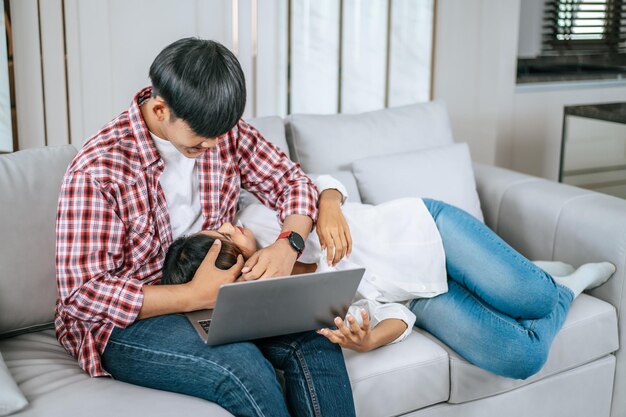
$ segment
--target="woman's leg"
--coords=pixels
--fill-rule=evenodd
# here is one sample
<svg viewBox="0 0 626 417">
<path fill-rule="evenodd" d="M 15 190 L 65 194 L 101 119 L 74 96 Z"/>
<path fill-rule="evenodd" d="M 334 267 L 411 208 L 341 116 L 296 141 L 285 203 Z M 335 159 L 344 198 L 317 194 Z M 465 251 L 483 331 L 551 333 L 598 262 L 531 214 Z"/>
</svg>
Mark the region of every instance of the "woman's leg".
<svg viewBox="0 0 626 417">
<path fill-rule="evenodd" d="M 557 287 L 551 276 L 516 251 L 485 225 L 466 212 L 456 207 L 437 200 L 424 199 L 424 203 L 430 212 L 441 235 L 446 256 L 446 266 L 449 277 L 459 283 L 480 300 L 499 311 L 513 318 L 532 319 L 544 317 L 554 310 L 559 299 Z"/>
<path fill-rule="evenodd" d="M 355 410 L 350 382 L 348 377 L 342 352 L 339 346 L 330 342 L 326 338 L 312 331 L 264 339 L 254 342 L 274 366 L 284 372 L 287 401 L 292 416 L 336 416 L 349 417 L 355 415 Z"/>
<path fill-rule="evenodd" d="M 560 285 L 556 286 L 557 302 L 552 309 L 544 318 L 533 320 L 516 320 L 489 307 L 455 281 L 450 280 L 448 292 L 430 299 L 415 299 L 410 306 L 417 318 L 416 325 L 432 334 L 471 363 L 496 374 L 510 378 L 525 379 L 539 371 L 546 361 L 552 341 L 560 329 L 565 319 L 573 298 L 572 290 Z"/>
<path fill-rule="evenodd" d="M 282 392 L 272 366 L 253 343 L 239 343 L 208 347 L 199 337 L 187 318 L 182 315 L 165 315 L 138 321 L 125 329 L 115 328 L 102 356 L 104 368 L 116 379 L 138 385 L 195 396 L 217 403 L 236 416 L 289 416 Z"/>
</svg>

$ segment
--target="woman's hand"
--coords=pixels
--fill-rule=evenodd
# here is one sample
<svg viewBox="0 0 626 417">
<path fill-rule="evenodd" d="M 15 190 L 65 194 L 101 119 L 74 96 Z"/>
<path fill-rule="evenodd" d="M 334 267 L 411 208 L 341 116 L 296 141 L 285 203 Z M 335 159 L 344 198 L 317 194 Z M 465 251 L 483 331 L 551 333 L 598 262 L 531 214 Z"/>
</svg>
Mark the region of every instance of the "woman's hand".
<svg viewBox="0 0 626 417">
<path fill-rule="evenodd" d="M 363 308 L 361 312 L 363 325 L 359 325 L 354 317 L 350 315 L 346 316 L 347 323 L 337 316 L 334 321 L 338 330 L 324 329 L 316 331 L 333 343 L 338 344 L 342 347 L 359 352 L 365 352 L 374 349 L 376 346 L 372 342 L 369 315 Z"/>
<path fill-rule="evenodd" d="M 239 276 L 244 264 L 244 259 L 242 255 L 238 255 L 236 264 L 227 270 L 220 269 L 215 266 L 215 262 L 221 250 L 221 241 L 216 238 L 204 259 L 196 271 L 192 280 L 185 284 L 193 298 L 194 302 L 193 310 L 214 308 L 218 294 L 221 285 L 234 282 Z"/>
<path fill-rule="evenodd" d="M 319 212 L 316 229 L 322 250 L 327 249 L 327 259 L 328 265 L 336 265 L 342 258 L 351 254 L 352 248 L 352 239 L 349 227 L 341 209 L 341 205 L 342 195 L 336 189 L 327 189 L 321 193 L 319 200 Z"/>
</svg>

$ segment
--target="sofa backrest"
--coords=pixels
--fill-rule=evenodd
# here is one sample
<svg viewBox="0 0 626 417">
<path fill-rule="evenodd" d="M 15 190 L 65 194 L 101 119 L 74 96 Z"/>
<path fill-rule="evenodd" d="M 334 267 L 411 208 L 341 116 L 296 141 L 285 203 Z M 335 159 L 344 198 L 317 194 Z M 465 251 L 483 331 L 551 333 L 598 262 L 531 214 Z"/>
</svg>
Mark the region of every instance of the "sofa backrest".
<svg viewBox="0 0 626 417">
<path fill-rule="evenodd" d="M 400 153 L 454 144 L 446 107 L 442 101 L 433 101 L 357 114 L 315 115 L 293 115 L 286 118 L 287 140 L 290 147 L 292 159 L 300 163 L 306 172 L 327 173 L 338 171 L 350 171 L 352 162 L 356 160 L 374 156 Z"/>
<path fill-rule="evenodd" d="M 0 157 L 0 336 L 29 331 L 50 324 L 53 320 L 54 308 L 57 295 L 55 275 L 55 228 L 57 203 L 62 179 L 67 167 L 77 151 L 73 146 L 51 147 L 20 151 Z"/>
<path fill-rule="evenodd" d="M 357 114 L 315 115 L 291 115 L 286 118 L 286 133 L 292 159 L 300 163 L 306 173 L 329 174 L 340 180 L 346 186 L 351 201 L 362 202 L 356 180 L 352 172 L 352 163 L 357 160 L 373 156 L 401 153 L 454 144 L 446 107 L 442 101 L 433 101 Z"/>
</svg>

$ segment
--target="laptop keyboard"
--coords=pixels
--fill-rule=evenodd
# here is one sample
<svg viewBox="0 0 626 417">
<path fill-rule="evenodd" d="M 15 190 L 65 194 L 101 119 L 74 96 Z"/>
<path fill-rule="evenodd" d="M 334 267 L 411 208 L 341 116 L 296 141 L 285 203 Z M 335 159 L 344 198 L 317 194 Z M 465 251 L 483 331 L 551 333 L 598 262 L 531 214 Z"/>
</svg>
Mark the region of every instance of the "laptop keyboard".
<svg viewBox="0 0 626 417">
<path fill-rule="evenodd" d="M 198 323 L 208 335 L 210 325 L 211 323 L 211 319 L 206 319 L 208 320 L 199 320 Z"/>
</svg>

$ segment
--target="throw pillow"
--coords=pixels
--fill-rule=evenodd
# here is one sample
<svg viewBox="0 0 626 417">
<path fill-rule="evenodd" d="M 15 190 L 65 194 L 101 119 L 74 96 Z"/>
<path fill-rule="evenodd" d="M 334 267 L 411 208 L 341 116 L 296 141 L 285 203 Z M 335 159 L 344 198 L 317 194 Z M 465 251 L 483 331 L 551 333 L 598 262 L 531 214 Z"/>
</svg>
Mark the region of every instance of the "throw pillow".
<svg viewBox="0 0 626 417">
<path fill-rule="evenodd" d="M 411 152 L 365 158 L 353 162 L 352 169 L 356 178 L 363 203 L 378 204 L 394 199 L 408 197 L 420 197 L 440 200 L 461 208 L 471 214 L 482 222 L 484 222 L 476 187 L 468 145 L 463 143 Z"/>
<path fill-rule="evenodd" d="M 25 407 L 28 403 L 26 399 L 13 379 L 4 361 L 1 352 L 0 354 L 0 416 L 6 416 L 20 410 Z"/>
</svg>

